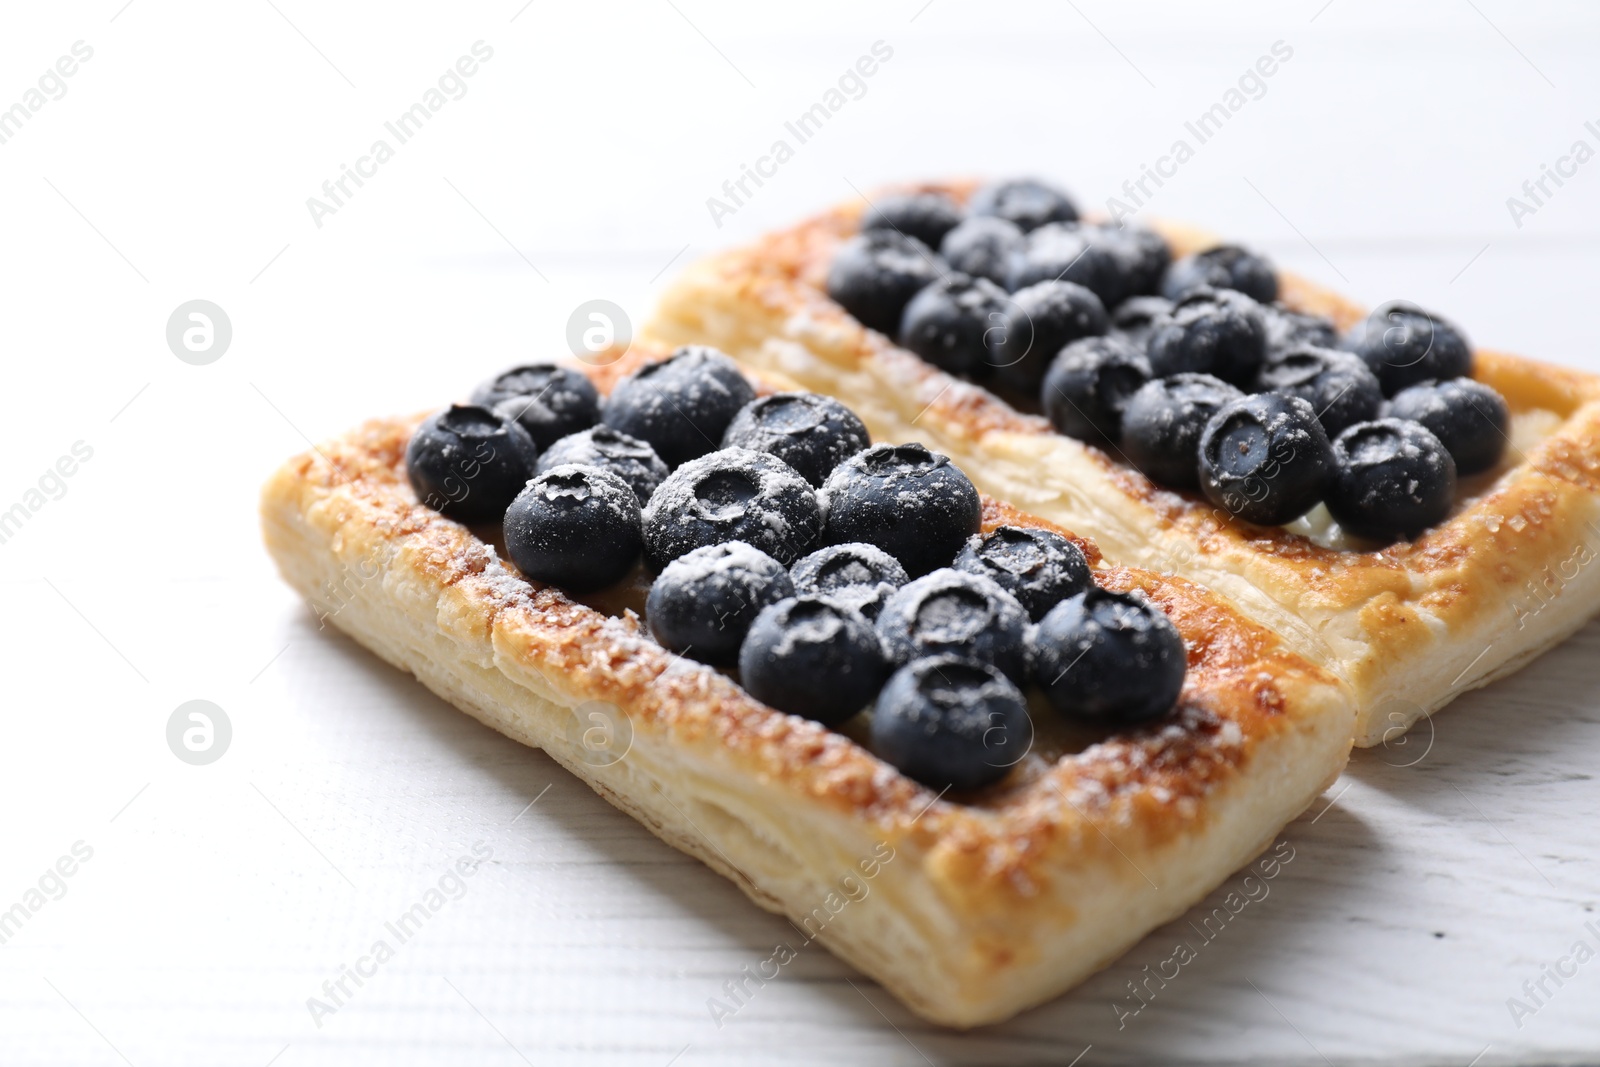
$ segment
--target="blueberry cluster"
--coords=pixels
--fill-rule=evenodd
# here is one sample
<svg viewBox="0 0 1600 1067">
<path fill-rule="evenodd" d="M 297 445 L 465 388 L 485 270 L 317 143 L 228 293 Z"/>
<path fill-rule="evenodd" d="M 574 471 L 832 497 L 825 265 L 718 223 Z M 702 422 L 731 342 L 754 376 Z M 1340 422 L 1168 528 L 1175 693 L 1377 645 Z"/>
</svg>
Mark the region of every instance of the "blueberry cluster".
<svg viewBox="0 0 1600 1067">
<path fill-rule="evenodd" d="M 1503 455 L 1509 418 L 1506 402 L 1488 386 L 1471 380 L 1471 347 L 1455 326 L 1408 303 L 1387 304 L 1341 338 L 1333 321 L 1280 306 L 1278 274 L 1266 259 L 1238 246 L 1222 245 L 1173 261 L 1166 241 L 1152 231 L 1083 222 L 1067 194 L 1035 180 L 1010 180 L 979 188 L 964 208 L 940 193 L 883 198 L 864 215 L 861 233 L 840 245 L 827 277 L 827 293 L 853 316 L 939 367 L 1038 403 L 1056 430 L 1119 454 L 1162 487 L 1200 493 L 1238 519 L 1269 526 L 1292 522 L 1321 501 L 1346 532 L 1377 542 L 1412 538 L 1444 518 L 1455 501 L 1457 478 L 1493 469 Z"/>
<path fill-rule="evenodd" d="M 838 726 L 870 705 L 873 749 L 905 773 L 936 788 L 973 789 L 998 780 L 1030 750 L 1033 734 L 1023 690 L 1035 683 L 1062 715 L 1112 728 L 1150 721 L 1173 708 L 1186 672 L 1186 647 L 1168 618 L 1147 599 L 1099 590 L 1078 545 L 1050 530 L 1005 526 L 982 533 L 980 495 L 958 467 L 919 444 L 872 445 L 860 418 L 834 399 L 804 392 L 758 396 L 731 359 L 713 349 L 687 347 L 624 378 L 603 401 L 581 373 L 551 364 L 514 368 L 418 428 L 407 450 L 407 472 L 419 500 L 463 522 L 501 522 L 508 556 L 527 577 L 582 594 L 616 583 L 643 562 L 655 576 L 645 602 L 646 625 L 664 648 L 718 667 L 735 668 L 746 691 L 776 709 Z M 1020 194 L 1002 202 L 1013 213 L 1051 214 L 1048 201 Z M 925 230 L 936 221 L 932 209 L 915 220 Z"/>
</svg>

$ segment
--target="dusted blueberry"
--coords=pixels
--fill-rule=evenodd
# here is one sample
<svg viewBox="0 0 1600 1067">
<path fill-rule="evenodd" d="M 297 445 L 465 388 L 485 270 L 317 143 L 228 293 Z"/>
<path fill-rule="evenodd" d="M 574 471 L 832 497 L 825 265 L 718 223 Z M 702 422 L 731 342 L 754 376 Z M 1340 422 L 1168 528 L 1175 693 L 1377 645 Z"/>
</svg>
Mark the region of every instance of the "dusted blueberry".
<svg viewBox="0 0 1600 1067">
<path fill-rule="evenodd" d="M 1157 325 L 1150 335 L 1146 351 L 1154 376 L 1163 377 L 1179 373 L 1206 373 L 1245 388 L 1252 385 L 1266 354 L 1265 327 L 1257 304 L 1247 296 L 1230 290 L 1202 290 L 1193 292 L 1179 301 L 1168 318 Z"/>
<path fill-rule="evenodd" d="M 897 331 L 906 305 L 919 290 L 946 272 L 945 264 L 923 242 L 893 230 L 874 230 L 859 234 L 843 242 L 835 253 L 826 280 L 827 294 L 865 326 L 891 336 Z"/>
<path fill-rule="evenodd" d="M 1074 223 L 1051 223 L 1028 234 L 1022 251 L 1013 259 L 1007 279 L 1007 287 L 1014 291 L 1045 281 L 1065 281 L 1081 285 L 1090 290 L 1107 306 L 1116 304 L 1125 293 L 1128 285 L 1122 262 L 1116 253 L 1095 237 L 1095 232 Z"/>
<path fill-rule="evenodd" d="M 573 592 L 587 592 L 612 584 L 627 574 L 638 559 L 641 550 L 640 509 L 632 489 L 619 476 L 597 467 L 568 464 L 550 469 L 531 479 L 505 512 L 503 532 L 509 558 L 525 576 Z"/>
<path fill-rule="evenodd" d="M 1120 437 L 1122 412 L 1129 398 L 1150 379 L 1150 365 L 1144 356 L 1118 337 L 1087 337 L 1071 343 L 1061 350 L 1051 365 L 1042 386 L 1041 399 L 1045 414 L 1058 432 L 1093 443 L 1113 443 Z"/>
<path fill-rule="evenodd" d="M 1190 490 L 1199 489 L 1199 441 L 1207 423 L 1224 405 L 1245 396 L 1240 390 L 1210 375 L 1184 373 L 1150 381 L 1130 397 L 1122 413 L 1122 453 L 1133 466 L 1157 484 L 1171 489 Z"/>
<path fill-rule="evenodd" d="M 1349 353 L 1302 344 L 1272 356 L 1262 368 L 1258 381 L 1260 390 L 1301 397 L 1312 405 L 1331 440 L 1352 423 L 1375 419 L 1384 401 L 1378 381 L 1363 361 Z"/>
<path fill-rule="evenodd" d="M 1104 229 L 1115 237 L 1114 246 L 1123 258 L 1129 285 L 1128 296 L 1158 293 L 1165 273 L 1171 262 L 1171 250 L 1166 240 L 1154 231 L 1139 226 L 1108 226 Z"/>
<path fill-rule="evenodd" d="M 450 517 L 466 523 L 499 521 L 532 474 L 538 453 L 532 438 L 519 425 L 480 406 L 456 404 L 421 423 L 411 438 L 406 451 L 407 476 L 421 503 Z"/>
<path fill-rule="evenodd" d="M 1449 512 L 1454 501 L 1457 476 L 1456 465 L 1442 442 L 1419 424 L 1394 417 L 1356 424 L 1346 429 L 1333 444 L 1334 475 L 1330 478 L 1326 501 L 1329 512 L 1344 530 L 1357 536 L 1380 541 L 1409 540 L 1441 521 Z"/>
<path fill-rule="evenodd" d="M 729 425 L 722 442 L 724 448 L 744 448 L 773 455 L 795 469 L 815 487 L 820 487 L 837 464 L 869 446 L 870 440 L 865 426 L 849 408 L 831 397 L 806 392 L 785 392 L 759 398 L 742 408 Z"/>
<path fill-rule="evenodd" d="M 1375 309 L 1363 323 L 1358 323 L 1344 338 L 1343 347 L 1360 356 L 1376 374 L 1386 396 L 1393 396 L 1402 389 L 1426 380 L 1444 380 L 1470 375 L 1472 360 L 1471 348 L 1466 338 L 1453 324 L 1408 302 L 1393 302 Z"/>
<path fill-rule="evenodd" d="M 666 465 L 648 443 L 629 436 L 608 426 L 601 425 L 561 438 L 540 456 L 536 469 L 539 474 L 556 466 L 570 463 L 602 467 L 621 477 L 634 491 L 642 507 L 669 472 Z"/>
<path fill-rule="evenodd" d="M 1213 416 L 1202 433 L 1199 452 L 1199 472 L 1202 491 L 1212 502 L 1240 519 L 1263 525 L 1279 525 L 1296 519 L 1319 501 L 1333 464 L 1329 440 L 1309 403 L 1297 397 L 1264 392 L 1227 403 Z"/>
<path fill-rule="evenodd" d="M 1221 245 L 1205 251 L 1187 256 L 1172 263 L 1161 282 L 1162 295 L 1176 301 L 1201 288 L 1237 290 L 1261 303 L 1269 304 L 1277 299 L 1279 287 L 1276 272 L 1270 262 L 1255 253 L 1234 245 Z"/>
<path fill-rule="evenodd" d="M 866 543 L 844 543 L 823 548 L 797 561 L 791 569 L 791 576 L 797 594 L 827 597 L 856 609 L 869 619 L 876 619 L 889 596 L 910 579 L 897 559 L 880 549 Z"/>
<path fill-rule="evenodd" d="M 748 630 L 763 608 L 792 595 L 792 584 L 783 566 L 769 555 L 739 540 L 697 548 L 668 564 L 652 584 L 646 602 L 646 619 L 652 635 L 667 649 L 711 665 L 730 666 L 736 663 Z"/>
<path fill-rule="evenodd" d="M 1023 233 L 1013 222 L 994 216 L 979 216 L 969 218 L 947 233 L 939 247 L 941 255 L 952 269 L 976 277 L 983 277 L 1002 285 L 1006 284 L 1012 259 L 1021 252 L 1025 242 Z"/>
<path fill-rule="evenodd" d="M 841 724 L 874 700 L 891 670 L 873 626 L 860 612 L 835 600 L 812 596 L 784 599 L 763 609 L 746 636 L 739 655 L 741 685 L 754 697 L 777 710 L 813 719 L 830 726 Z"/>
<path fill-rule="evenodd" d="M 664 462 L 674 468 L 686 461 L 716 450 L 728 425 L 736 413 L 756 395 L 731 358 L 706 346 L 683 346 L 667 359 L 646 365 L 617 383 L 603 405 L 603 422 L 622 433 L 648 442 Z"/>
<path fill-rule="evenodd" d="M 909 777 L 933 789 L 971 790 L 999 780 L 1028 753 L 1034 734 L 1022 692 L 994 667 L 952 655 L 918 660 L 897 670 L 880 693 L 872 714 L 871 737 L 873 752 Z"/>
<path fill-rule="evenodd" d="M 978 493 L 964 473 L 941 454 L 933 453 L 917 442 L 901 445 L 878 444 L 856 455 L 836 468 L 820 493 L 825 514 L 827 540 L 833 544 L 864 542 L 878 547 L 897 559 L 914 578 L 949 564 L 969 536 L 979 531 L 982 506 Z"/>
<path fill-rule="evenodd" d="M 1027 658 L 1025 639 L 1029 618 L 1021 604 L 991 577 L 945 567 L 909 582 L 889 598 L 875 624 L 892 660 L 900 665 L 926 656 L 950 653 L 992 664 L 1008 676 L 1020 680 L 1025 677 Z"/>
<path fill-rule="evenodd" d="M 1171 312 L 1174 305 L 1163 297 L 1155 296 L 1136 296 L 1123 301 L 1111 314 L 1110 329 L 1113 334 L 1121 337 L 1140 352 L 1146 351 L 1149 339 L 1154 330 Z"/>
<path fill-rule="evenodd" d="M 879 200 L 864 213 L 861 225 L 862 231 L 889 230 L 898 232 L 921 241 L 930 248 L 938 248 L 945 236 L 963 220 L 963 211 L 950 197 L 937 193 L 921 193 L 885 197 Z"/>
<path fill-rule="evenodd" d="M 732 447 L 690 461 L 671 474 L 652 495 L 643 512 L 646 560 L 657 569 L 693 549 L 730 541 L 744 541 L 787 564 L 816 548 L 823 525 L 816 492 L 794 469 L 771 455 Z"/>
<path fill-rule="evenodd" d="M 989 339 L 999 333 L 1007 302 L 1006 291 L 984 278 L 974 278 L 958 272 L 952 272 L 922 289 L 907 305 L 899 333 L 899 344 L 946 371 L 970 376 L 986 371 L 989 365 Z"/>
<path fill-rule="evenodd" d="M 1267 304 L 1260 307 L 1266 329 L 1267 349 L 1269 356 L 1302 345 L 1309 345 L 1321 348 L 1336 348 L 1340 342 L 1337 327 L 1330 318 L 1295 311 L 1278 304 Z"/>
<path fill-rule="evenodd" d="M 1039 387 L 1052 361 L 1064 346 L 1083 337 L 1105 334 L 1108 326 L 1107 313 L 1099 298 L 1083 287 L 1067 281 L 1046 281 L 1014 293 L 1001 320 L 999 332 L 991 335 L 991 360 L 1001 381 L 1031 398 L 1038 395 Z"/>
<path fill-rule="evenodd" d="M 1415 421 L 1439 438 L 1454 459 L 1458 475 L 1465 476 L 1481 473 L 1497 465 L 1508 443 L 1509 411 L 1505 400 L 1490 386 L 1466 377 L 1438 382 L 1423 382 L 1400 391 L 1387 405 L 1386 416 Z"/>
<path fill-rule="evenodd" d="M 1013 223 L 1026 233 L 1048 223 L 1077 221 L 1078 215 L 1076 206 L 1064 192 L 1055 187 L 1034 179 L 1011 179 L 985 185 L 974 192 L 968 203 L 969 216 L 997 216 Z"/>
<path fill-rule="evenodd" d="M 1033 673 L 1054 708 L 1068 718 L 1111 727 L 1135 726 L 1168 713 L 1176 704 L 1186 674 L 1186 651 L 1182 637 L 1166 615 L 1141 594 L 1115 592 L 1093 587 L 1053 608 L 1038 625 L 1033 636 Z"/>
<path fill-rule="evenodd" d="M 993 581 L 1017 600 L 1033 620 L 1037 621 L 1057 603 L 1084 590 L 1091 582 L 1089 564 L 1081 548 L 1061 535 L 1047 529 L 1000 526 L 990 533 L 971 537 L 953 564 L 956 570 L 983 576 Z"/>
<path fill-rule="evenodd" d="M 515 420 L 526 430 L 540 449 L 547 448 L 560 438 L 593 426 L 600 418 L 600 396 L 593 383 L 580 371 L 552 363 L 540 363 L 516 367 L 479 386 L 471 398 L 474 404 L 491 408 L 504 417 Z"/>
</svg>

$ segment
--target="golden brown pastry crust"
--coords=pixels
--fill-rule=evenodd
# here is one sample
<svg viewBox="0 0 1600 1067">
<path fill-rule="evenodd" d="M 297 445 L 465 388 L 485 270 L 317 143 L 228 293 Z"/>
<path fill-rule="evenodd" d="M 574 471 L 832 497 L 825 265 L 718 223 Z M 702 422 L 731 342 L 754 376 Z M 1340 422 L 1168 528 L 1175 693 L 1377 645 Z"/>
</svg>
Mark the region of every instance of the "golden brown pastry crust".
<svg viewBox="0 0 1600 1067">
<path fill-rule="evenodd" d="M 1283 635 L 1293 649 L 1348 681 L 1361 708 L 1356 744 L 1375 745 L 1467 690 L 1512 671 L 1577 628 L 1600 607 L 1600 567 L 1590 566 L 1600 545 L 1600 378 L 1495 352 L 1476 352 L 1474 376 L 1500 390 L 1516 413 L 1548 411 L 1555 430 L 1493 474 L 1471 483 L 1475 492 L 1442 524 L 1413 541 L 1370 552 L 1327 548 L 1291 531 L 1239 523 L 1197 496 L 1163 490 L 1105 452 L 1053 432 L 1044 419 L 1020 413 L 981 387 L 958 381 L 858 323 L 823 292 L 823 279 L 837 244 L 856 231 L 862 205 L 856 202 L 690 267 L 668 292 L 650 330 L 658 339 L 711 343 L 751 366 L 783 372 L 806 388 L 835 393 L 858 410 L 878 440 L 920 439 L 949 455 L 989 494 L 1090 536 L 1118 561 L 1185 575 L 1233 599 L 1245 612 Z M 1282 274 L 1282 300 L 1293 308 L 1327 315 L 1346 328 L 1365 315 L 1359 306 L 1303 278 Z M 1179 224 L 1157 223 L 1178 256 L 1216 244 L 1214 236 Z M 914 186 L 965 198 L 972 183 Z"/>
<path fill-rule="evenodd" d="M 908 780 L 845 735 L 762 706 L 721 673 L 675 656 L 652 642 L 633 613 L 612 617 L 520 576 L 471 531 L 419 505 L 402 470 L 413 419 L 377 420 L 284 465 L 263 488 L 264 538 L 284 577 L 335 625 L 476 718 L 520 741 L 540 747 L 671 844 L 704 860 L 768 909 L 789 915 L 800 937 L 813 935 L 931 1020 L 960 1027 L 998 1021 L 1069 988 L 1193 903 L 1259 851 L 1338 774 L 1348 754 L 1353 711 L 1345 686 L 1287 650 L 1280 639 L 1193 583 L 1129 568 L 1098 565 L 1095 580 L 1113 589 L 1142 589 L 1169 613 L 1189 644 L 1190 669 L 1178 712 L 1149 728 L 1098 738 L 1075 736 L 1041 715 L 1034 749 L 1002 783 L 957 802 Z M 619 708 L 633 735 L 625 758 L 600 766 L 575 741 L 573 709 L 591 700 Z M 986 500 L 984 526 L 1039 521 Z M 595 376 L 605 383 L 642 358 L 637 354 Z"/>
</svg>

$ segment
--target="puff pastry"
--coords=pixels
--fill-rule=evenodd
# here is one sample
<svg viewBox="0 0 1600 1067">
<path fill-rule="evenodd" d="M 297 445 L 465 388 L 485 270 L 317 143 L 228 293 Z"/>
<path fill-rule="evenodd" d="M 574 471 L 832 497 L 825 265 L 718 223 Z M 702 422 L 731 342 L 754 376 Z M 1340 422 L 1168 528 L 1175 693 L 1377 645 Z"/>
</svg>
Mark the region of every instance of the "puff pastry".
<svg viewBox="0 0 1600 1067">
<path fill-rule="evenodd" d="M 846 735 L 759 705 L 725 675 L 662 650 L 622 602 L 587 604 L 519 577 L 490 544 L 418 503 L 404 475 L 404 447 L 418 419 L 377 420 L 286 464 L 266 484 L 261 502 L 265 540 L 284 577 L 336 626 L 464 711 L 515 740 L 541 748 L 670 844 L 698 858 L 882 984 L 930 1021 L 961 1027 L 998 1021 L 1064 990 L 1114 959 L 1154 927 L 1180 914 L 1258 852 L 1340 772 L 1348 754 L 1354 710 L 1341 681 L 1293 653 L 1281 639 L 1193 582 L 1103 563 L 1093 544 L 1080 540 L 1103 586 L 1143 590 L 1167 610 L 1190 646 L 1190 669 L 1178 710 L 1154 726 L 1105 737 L 1076 736 L 1041 710 L 1031 751 L 1002 783 L 959 803 L 911 782 Z M 598 706 L 629 743 L 594 750 L 586 731 Z M 991 500 L 985 503 L 985 525 L 1039 522 Z M 752 965 L 736 982 L 763 981 Z"/>
<path fill-rule="evenodd" d="M 983 492 L 1096 540 L 1109 556 L 1127 564 L 1184 575 L 1225 596 L 1281 636 L 1290 648 L 1349 683 L 1358 705 L 1357 745 L 1376 745 L 1474 687 L 1508 674 L 1567 636 L 1600 609 L 1600 567 L 1592 566 L 1600 539 L 1600 378 L 1495 352 L 1477 351 L 1473 374 L 1505 395 L 1513 414 L 1512 446 L 1501 469 L 1473 480 L 1451 517 L 1416 540 L 1377 551 L 1352 551 L 1318 540 L 1313 529 L 1266 529 L 1235 521 L 1201 498 L 1162 490 L 1113 456 L 1056 432 L 1041 418 L 1020 413 L 980 387 L 953 378 L 856 322 L 824 293 L 823 280 L 837 244 L 858 230 L 859 201 L 691 266 L 669 290 L 649 331 L 658 339 L 712 344 L 754 368 L 779 371 L 807 389 L 834 394 L 852 405 L 878 440 L 919 440 L 953 457 Z M 1363 308 L 1313 283 L 1286 273 L 1280 276 L 1281 301 L 1295 309 L 1329 316 L 1344 329 L 1361 319 Z M 1157 224 L 1178 256 L 1216 244 L 1213 236 L 1178 224 Z M 964 199 L 970 183 L 916 185 Z"/>
</svg>

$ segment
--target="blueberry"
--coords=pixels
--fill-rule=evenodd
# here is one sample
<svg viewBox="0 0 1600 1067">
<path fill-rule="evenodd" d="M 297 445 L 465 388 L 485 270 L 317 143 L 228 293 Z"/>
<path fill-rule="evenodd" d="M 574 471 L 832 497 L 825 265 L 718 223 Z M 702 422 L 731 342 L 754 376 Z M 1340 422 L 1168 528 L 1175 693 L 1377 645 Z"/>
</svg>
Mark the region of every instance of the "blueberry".
<svg viewBox="0 0 1600 1067">
<path fill-rule="evenodd" d="M 1454 502 L 1457 477 L 1456 465 L 1441 440 L 1419 424 L 1394 417 L 1355 424 L 1343 431 L 1333 444 L 1334 472 L 1329 480 L 1326 501 L 1329 512 L 1346 532 L 1377 541 L 1410 540 L 1446 517 Z"/>
<path fill-rule="evenodd" d="M 1333 321 L 1326 317 L 1291 310 L 1280 304 L 1263 304 L 1260 309 L 1266 329 L 1267 350 L 1269 355 L 1302 345 L 1310 345 L 1321 348 L 1338 348 L 1340 335 Z"/>
<path fill-rule="evenodd" d="M 1375 309 L 1368 318 L 1354 327 L 1344 339 L 1342 346 L 1363 358 L 1377 376 L 1386 396 L 1393 396 L 1402 389 L 1426 380 L 1444 380 L 1470 375 L 1472 361 L 1471 348 L 1464 335 L 1451 323 L 1408 302 L 1393 302 Z"/>
<path fill-rule="evenodd" d="M 906 305 L 919 290 L 946 272 L 945 264 L 922 242 L 893 230 L 874 230 L 856 235 L 841 244 L 832 260 L 826 280 L 827 294 L 866 327 L 892 336 L 898 328 Z"/>
<path fill-rule="evenodd" d="M 772 455 L 732 447 L 689 461 L 664 480 L 643 510 L 646 560 L 654 567 L 660 567 L 696 548 L 735 540 L 747 542 L 786 564 L 815 549 L 823 526 L 816 492 L 795 470 Z"/>
<path fill-rule="evenodd" d="M 873 752 L 909 777 L 933 789 L 971 790 L 999 780 L 1028 753 L 1034 734 L 1022 693 L 1009 679 L 991 666 L 954 656 L 942 656 L 918 660 L 897 670 L 878 696 L 872 716 L 871 737 Z"/>
<path fill-rule="evenodd" d="M 1128 462 L 1158 485 L 1173 489 L 1194 490 L 1199 489 L 1198 454 L 1201 435 L 1210 418 L 1225 404 L 1243 397 L 1242 391 L 1210 375 L 1184 373 L 1150 381 L 1130 397 L 1122 413 L 1122 451 Z"/>
<path fill-rule="evenodd" d="M 703 346 L 683 346 L 667 359 L 648 364 L 617 383 L 603 405 L 603 422 L 616 430 L 649 443 L 663 461 L 673 469 L 686 461 L 716 450 L 733 415 L 754 398 L 755 391 L 732 360 L 717 350 Z"/>
<path fill-rule="evenodd" d="M 411 438 L 406 451 L 407 475 L 420 502 L 450 517 L 466 523 L 498 521 L 532 475 L 538 450 L 530 436 L 518 424 L 477 405 L 454 405 L 421 423 Z"/>
<path fill-rule="evenodd" d="M 1061 280 L 1081 285 L 1093 292 L 1106 305 L 1115 305 L 1125 293 L 1128 284 L 1122 263 L 1117 254 L 1093 236 L 1093 232 L 1075 223 L 1050 223 L 1028 234 L 1023 250 L 1013 258 L 1007 278 L 1007 287 L 1015 291 L 1043 281 Z"/>
<path fill-rule="evenodd" d="M 1006 284 L 1012 259 L 1021 251 L 1025 243 L 1023 232 L 1013 222 L 994 216 L 976 216 L 967 219 L 946 234 L 939 247 L 940 254 L 952 269 L 976 277 L 983 277 L 1002 285 Z"/>
<path fill-rule="evenodd" d="M 666 465 L 648 443 L 604 425 L 600 425 L 562 438 L 549 447 L 540 457 L 535 469 L 539 474 L 555 466 L 571 463 L 601 467 L 622 478 L 634 491 L 642 507 L 669 472 Z"/>
<path fill-rule="evenodd" d="M 836 468 L 821 491 L 829 543 L 866 542 L 895 557 L 913 578 L 949 564 L 969 536 L 979 531 L 982 505 L 977 491 L 964 473 L 941 454 L 933 453 L 917 442 L 901 445 L 878 444 L 858 454 Z"/>
<path fill-rule="evenodd" d="M 1265 392 L 1226 403 L 1209 421 L 1201 435 L 1199 451 L 1199 476 L 1202 490 L 1213 503 L 1247 522 L 1276 526 L 1296 519 L 1319 501 L 1332 467 L 1331 446 L 1312 406 L 1301 398 Z"/>
<path fill-rule="evenodd" d="M 472 403 L 496 410 L 501 415 L 515 420 L 526 430 L 540 449 L 547 448 L 561 437 L 589 428 L 600 420 L 600 395 L 590 379 L 577 370 L 551 363 L 541 363 L 515 367 L 479 386 L 472 396 Z"/>
<path fill-rule="evenodd" d="M 858 610 L 869 619 L 877 619 L 883 605 L 894 591 L 908 582 L 909 578 L 899 561 L 880 549 L 866 543 L 844 543 L 823 548 L 797 561 L 790 571 L 796 594 L 826 597 Z"/>
<path fill-rule="evenodd" d="M 1091 582 L 1088 560 L 1078 546 L 1061 535 L 1047 529 L 1000 526 L 988 534 L 971 537 L 953 564 L 956 570 L 983 576 L 993 581 L 1017 600 L 1033 620 L 1037 621 L 1057 603 L 1084 590 Z"/>
<path fill-rule="evenodd" d="M 1165 239 L 1155 232 L 1144 227 L 1121 225 L 1104 225 L 1096 228 L 1101 242 L 1118 257 L 1122 264 L 1125 283 L 1124 301 L 1139 295 L 1154 294 L 1159 292 L 1164 275 L 1171 261 L 1171 250 Z"/>
<path fill-rule="evenodd" d="M 1142 352 L 1146 351 L 1149 339 L 1155 328 L 1172 313 L 1173 303 L 1160 296 L 1136 296 L 1123 301 L 1112 313 L 1110 319 L 1110 332 L 1121 337 L 1136 349 Z"/>
<path fill-rule="evenodd" d="M 784 566 L 767 554 L 742 541 L 732 541 L 696 548 L 667 565 L 653 583 L 646 599 L 646 619 L 653 637 L 669 650 L 712 665 L 731 666 L 738 662 L 740 648 L 751 626 L 763 609 L 793 594 L 792 586 Z"/>
<path fill-rule="evenodd" d="M 1300 397 L 1312 405 L 1330 439 L 1352 424 L 1377 417 L 1383 398 L 1378 381 L 1363 361 L 1349 353 L 1306 345 L 1301 345 L 1280 352 L 1269 359 L 1260 372 L 1257 385 L 1261 390 Z"/>
<path fill-rule="evenodd" d="M 919 240 L 930 248 L 938 248 L 945 236 L 963 220 L 963 210 L 946 195 L 937 193 L 922 193 L 884 197 L 879 200 L 864 213 L 861 225 L 862 231 L 891 230 Z"/>
<path fill-rule="evenodd" d="M 631 570 L 641 551 L 640 509 L 632 488 L 617 475 L 597 467 L 569 464 L 546 470 L 530 480 L 505 513 L 503 531 L 509 557 L 525 576 L 574 592 L 588 592 L 615 583 Z"/>
<path fill-rule="evenodd" d="M 814 487 L 820 487 L 834 468 L 841 462 L 871 444 L 865 425 L 850 409 L 832 397 L 803 392 L 784 392 L 758 398 L 739 411 L 723 436 L 723 448 L 744 448 L 773 455 L 795 469 Z"/>
<path fill-rule="evenodd" d="M 1163 377 L 1179 373 L 1206 373 L 1245 388 L 1253 383 L 1265 356 L 1265 327 L 1257 304 L 1245 295 L 1229 290 L 1197 290 L 1177 302 L 1168 318 L 1154 326 L 1146 350 L 1155 377 Z"/>
<path fill-rule="evenodd" d="M 1423 382 L 1400 391 L 1388 402 L 1386 416 L 1415 421 L 1439 438 L 1455 461 L 1458 475 L 1468 476 L 1491 469 L 1498 463 L 1508 442 L 1509 412 L 1506 402 L 1492 387 L 1471 379 L 1459 378 L 1438 382 Z"/>
<path fill-rule="evenodd" d="M 944 567 L 909 582 L 889 598 L 875 624 L 892 660 L 899 665 L 927 656 L 950 653 L 992 664 L 1011 678 L 1023 680 L 1027 666 L 1026 632 L 1030 620 L 1022 605 L 993 579 L 979 574 Z"/>
<path fill-rule="evenodd" d="M 999 333 L 1007 302 L 1006 292 L 989 280 L 953 271 L 918 292 L 907 305 L 899 331 L 899 344 L 946 371 L 971 376 L 987 370 L 989 365 L 989 343 L 991 336 Z"/>
<path fill-rule="evenodd" d="M 1026 233 L 1051 222 L 1072 222 L 1078 219 L 1077 207 L 1066 194 L 1053 186 L 1034 179 L 1012 179 L 985 185 L 974 192 L 968 203 L 969 216 L 997 216 L 1013 223 Z"/>
<path fill-rule="evenodd" d="M 1067 281 L 1045 281 L 1014 293 L 1001 320 L 999 332 L 991 335 L 991 359 L 1001 380 L 1011 387 L 1031 398 L 1038 395 L 1039 387 L 1056 354 L 1067 344 L 1084 337 L 1104 334 L 1108 327 L 1107 313 L 1100 299 L 1083 287 Z"/>
<path fill-rule="evenodd" d="M 1107 336 L 1085 338 L 1071 343 L 1061 350 L 1051 365 L 1041 387 L 1041 400 L 1045 414 L 1058 432 L 1083 440 L 1101 444 L 1116 442 L 1120 438 L 1122 412 L 1129 398 L 1150 379 L 1150 366 L 1145 357 L 1120 338 Z"/>
<path fill-rule="evenodd" d="M 1168 617 L 1140 594 L 1120 593 L 1094 587 L 1058 605 L 1038 624 L 1033 640 L 1033 673 L 1055 710 L 1069 718 L 1112 727 L 1134 726 L 1155 719 L 1172 710 L 1182 689 L 1187 665 L 1184 641 Z"/>
<path fill-rule="evenodd" d="M 1235 245 L 1222 245 L 1178 259 L 1167 270 L 1161 284 L 1162 295 L 1176 301 L 1201 288 L 1237 290 L 1266 305 L 1277 299 L 1279 288 L 1276 271 L 1267 259 Z"/>
<path fill-rule="evenodd" d="M 739 653 L 740 681 L 749 694 L 777 710 L 810 718 L 832 727 L 842 723 L 873 701 L 890 673 L 890 666 L 872 624 L 857 610 L 830 599 L 811 596 L 784 599 L 763 609 L 750 628 Z"/>
</svg>

